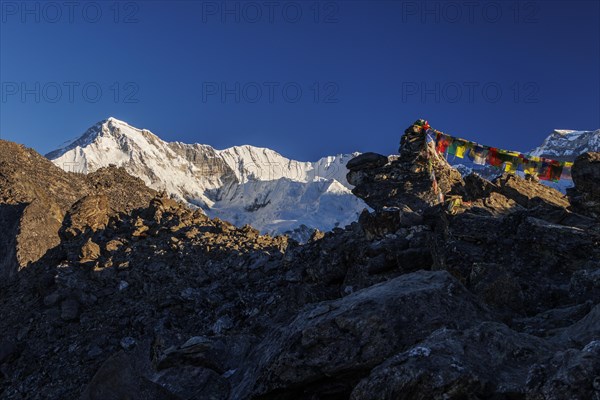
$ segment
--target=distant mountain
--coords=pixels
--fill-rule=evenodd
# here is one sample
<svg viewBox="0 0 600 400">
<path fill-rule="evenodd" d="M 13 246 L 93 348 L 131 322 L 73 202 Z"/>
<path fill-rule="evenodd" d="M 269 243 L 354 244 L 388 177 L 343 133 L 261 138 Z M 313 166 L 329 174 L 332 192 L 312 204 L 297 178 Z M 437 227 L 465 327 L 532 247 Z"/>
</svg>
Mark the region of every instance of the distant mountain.
<svg viewBox="0 0 600 400">
<path fill-rule="evenodd" d="M 540 146 L 532 150 L 529 154 L 536 156 L 549 158 L 561 161 L 572 161 L 580 154 L 590 151 L 595 152 L 600 151 L 600 129 L 593 131 L 556 130 L 555 130 L 548 136 Z"/>
<path fill-rule="evenodd" d="M 154 189 L 164 190 L 176 198 L 202 208 L 210 216 L 228 220 L 237 225 L 250 224 L 263 232 L 277 234 L 293 231 L 303 239 L 312 229 L 329 230 L 337 226 L 344 226 L 356 220 L 359 213 L 366 207 L 365 203 L 351 193 L 351 188 L 346 179 L 346 163 L 359 153 L 326 157 L 314 162 L 304 162 L 288 159 L 273 150 L 246 145 L 217 150 L 208 145 L 164 141 L 148 130 L 136 128 L 114 118 L 109 118 L 91 127 L 80 137 L 45 155 L 62 169 L 74 172 L 88 173 L 112 164 L 122 167 Z"/>
</svg>

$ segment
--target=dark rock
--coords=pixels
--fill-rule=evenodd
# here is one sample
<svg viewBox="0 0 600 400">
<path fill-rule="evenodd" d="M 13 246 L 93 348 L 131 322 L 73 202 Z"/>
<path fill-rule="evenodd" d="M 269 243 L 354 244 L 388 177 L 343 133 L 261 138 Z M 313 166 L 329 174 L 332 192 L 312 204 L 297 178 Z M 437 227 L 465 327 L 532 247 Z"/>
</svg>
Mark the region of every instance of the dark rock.
<svg viewBox="0 0 600 400">
<path fill-rule="evenodd" d="M 425 340 L 392 357 L 376 368 L 355 387 L 350 398 L 354 400 L 363 399 L 396 399 L 400 400 L 456 398 L 473 399 L 487 398 L 510 399 L 525 398 L 525 386 L 528 368 L 542 357 L 544 353 L 551 351 L 552 347 L 535 337 L 517 333 L 502 324 L 486 322 L 468 330 L 441 329 L 434 332 Z"/>
<path fill-rule="evenodd" d="M 532 366 L 527 377 L 527 399 L 537 400 L 554 399 L 594 399 L 600 397 L 600 340 L 588 342 L 581 350 L 571 349 L 557 352 L 551 359 Z"/>
<path fill-rule="evenodd" d="M 594 307 L 585 317 L 573 324 L 559 331 L 553 340 L 559 343 L 566 343 L 570 347 L 576 347 L 580 348 L 592 341 L 600 339 L 600 304 Z"/>
<path fill-rule="evenodd" d="M 351 171 L 355 171 L 363 169 L 377 168 L 386 165 L 388 162 L 388 157 L 375 153 L 371 152 L 367 152 L 359 155 L 360 156 L 355 157 L 347 162 L 346 167 Z"/>
<path fill-rule="evenodd" d="M 572 175 L 575 187 L 568 190 L 568 195 L 574 209 L 578 212 L 586 214 L 595 218 L 600 218 L 600 153 L 585 153 L 576 158 L 572 170 Z"/>
<path fill-rule="evenodd" d="M 396 352 L 402 351 L 417 342 L 422 335 L 443 327 L 461 329 L 487 318 L 487 312 L 477 304 L 464 287 L 445 272 L 423 272 L 409 274 L 368 288 L 331 302 L 321 303 L 318 307 L 325 310 L 315 315 L 315 309 L 305 311 L 297 316 L 292 323 L 281 332 L 264 340 L 256 350 L 257 354 L 262 354 L 258 370 L 245 377 L 246 384 L 253 385 L 252 397 L 284 399 L 326 391 L 332 396 L 347 396 L 359 379 L 375 366 Z M 246 398 L 250 393 L 244 391 L 232 393 L 237 398 Z"/>
<path fill-rule="evenodd" d="M 71 321 L 75 320 L 79 317 L 80 309 L 79 304 L 77 300 L 73 298 L 68 298 L 61 303 L 61 312 L 60 317 L 65 321 Z"/>
<path fill-rule="evenodd" d="M 133 349 L 136 345 L 137 343 L 135 339 L 131 337 L 123 337 L 120 342 L 120 346 L 125 350 L 129 350 Z"/>
<path fill-rule="evenodd" d="M 182 366 L 173 367 L 160 372 L 155 382 L 174 395 L 179 399 L 227 400 L 229 398 L 230 386 L 228 382 L 224 377 L 209 369 L 187 365 Z"/>
<path fill-rule="evenodd" d="M 134 358 L 122 352 L 118 352 L 103 363 L 98 371 L 84 390 L 80 400 L 120 400 L 124 399 L 137 400 L 176 400 L 180 398 L 163 388 L 159 385 L 151 381 L 144 376 L 144 370 Z"/>
<path fill-rule="evenodd" d="M 355 186 L 352 193 L 364 200 L 371 207 L 377 211 L 381 210 L 385 207 L 400 207 L 407 206 L 414 211 L 420 211 L 439 202 L 439 193 L 444 195 L 452 191 L 459 190 L 464 184 L 459 172 L 450 166 L 443 157 L 437 155 L 434 149 L 426 144 L 424 132 L 420 132 L 420 126 L 415 125 L 408 128 L 403 136 L 400 152 L 400 157 L 388 163 L 379 166 L 369 165 L 359 170 L 351 169 L 347 176 L 348 182 Z M 436 189 L 431 178 L 430 168 L 436 177 L 437 189 Z"/>
<path fill-rule="evenodd" d="M 600 198 L 600 153 L 594 153 L 588 152 L 577 157 L 572 168 L 572 176 L 576 189 L 581 192 L 590 195 L 591 198 Z"/>
<path fill-rule="evenodd" d="M 17 345 L 13 341 L 7 340 L 2 340 L 0 343 L 0 365 L 8 361 L 12 358 L 18 353 L 18 349 Z"/>
</svg>

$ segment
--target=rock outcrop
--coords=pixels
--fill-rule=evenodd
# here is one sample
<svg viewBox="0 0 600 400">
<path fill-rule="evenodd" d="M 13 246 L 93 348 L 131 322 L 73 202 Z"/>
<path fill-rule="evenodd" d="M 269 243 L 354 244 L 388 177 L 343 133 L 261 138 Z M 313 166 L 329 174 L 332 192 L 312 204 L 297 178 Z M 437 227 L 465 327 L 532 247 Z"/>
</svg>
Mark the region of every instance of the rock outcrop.
<svg viewBox="0 0 600 400">
<path fill-rule="evenodd" d="M 32 261 L 13 270 L 13 280 L 0 291 L 0 394 L 7 399 L 367 399 L 600 399 L 600 221 L 587 200 L 581 203 L 535 182 L 504 174 L 492 182 L 472 174 L 464 179 L 429 147 L 418 123 L 403 135 L 399 156 L 364 154 L 349 162 L 348 180 L 356 184 L 355 190 L 374 210 L 364 211 L 356 223 L 315 235 L 303 246 L 288 238 L 263 235 L 250 226 L 240 228 L 219 219 L 212 219 L 162 194 L 131 188 L 137 181 L 113 169 L 85 179 L 77 175 L 35 175 L 34 162 L 27 177 L 0 168 L 1 189 L 2 263 L 13 265 L 27 253 Z M 595 164 L 581 160 L 574 170 L 577 196 L 594 196 Z M 34 253 L 35 231 L 46 223 L 52 236 L 51 251 Z M 36 202 L 55 204 L 56 214 L 42 215 Z M 76 194 L 62 184 L 72 180 L 80 191 Z M 22 219 L 29 206 L 37 218 Z M 47 221 L 57 215 L 55 226 Z"/>
<path fill-rule="evenodd" d="M 571 202 L 578 211 L 589 215 L 598 218 L 600 217 L 600 153 L 585 153 L 576 158 L 572 169 L 572 175 L 575 187 L 569 190 L 568 193 Z"/>
<path fill-rule="evenodd" d="M 387 163 L 385 156 L 369 153 L 362 154 L 350 161 L 347 165 L 349 172 L 347 176 L 348 182 L 354 186 L 353 193 L 364 200 L 369 206 L 378 211 L 386 207 L 407 207 L 414 211 L 421 211 L 430 206 L 437 204 L 439 196 L 438 191 L 444 195 L 461 187 L 464 183 L 459 172 L 451 167 L 443 157 L 437 157 L 435 153 L 428 148 L 425 135 L 421 131 L 421 126 L 415 124 L 406 130 L 401 142 L 400 155 L 387 157 Z M 437 182 L 437 191 L 432 183 L 432 170 Z"/>
<path fill-rule="evenodd" d="M 111 168 L 101 169 L 90 175 L 84 175 L 65 172 L 31 149 L 6 141 L 0 141 L 0 220 L 3 228 L 0 234 L 0 246 L 5 250 L 0 253 L 0 280 L 5 281 L 26 266 L 39 260 L 51 249 L 58 246 L 61 242 L 59 233 L 66 215 L 75 203 L 75 208 L 71 213 L 88 214 L 93 207 L 89 199 L 81 205 L 85 196 L 99 196 L 96 201 L 102 201 L 95 207 L 103 207 L 104 219 L 110 215 L 120 212 L 126 212 L 145 205 L 156 193 L 144 185 L 142 181 L 127 174 L 123 169 Z M 78 230 L 77 224 L 82 225 L 90 215 L 83 215 L 70 229 Z M 77 234 L 70 231 L 66 234 Z"/>
</svg>

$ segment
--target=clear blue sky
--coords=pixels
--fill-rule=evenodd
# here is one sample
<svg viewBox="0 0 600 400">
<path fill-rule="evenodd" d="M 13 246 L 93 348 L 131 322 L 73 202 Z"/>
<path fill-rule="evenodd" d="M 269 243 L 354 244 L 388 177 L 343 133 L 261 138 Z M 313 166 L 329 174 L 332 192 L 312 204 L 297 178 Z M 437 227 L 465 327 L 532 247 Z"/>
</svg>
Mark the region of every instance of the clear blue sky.
<svg viewBox="0 0 600 400">
<path fill-rule="evenodd" d="M 5 139 L 23 143 L 44 153 L 81 134 L 97 121 L 113 116 L 141 128 L 148 128 L 166 140 L 206 143 L 219 148 L 242 144 L 267 146 L 296 159 L 309 160 L 330 154 L 357 151 L 395 152 L 402 131 L 417 118 L 427 118 L 434 128 L 490 145 L 518 150 L 534 148 L 553 129 L 600 129 L 600 1 L 510 1 L 441 1 L 237 2 L 192 1 L 86 2 L 28 2 L 0 0 L 0 135 Z"/>
</svg>

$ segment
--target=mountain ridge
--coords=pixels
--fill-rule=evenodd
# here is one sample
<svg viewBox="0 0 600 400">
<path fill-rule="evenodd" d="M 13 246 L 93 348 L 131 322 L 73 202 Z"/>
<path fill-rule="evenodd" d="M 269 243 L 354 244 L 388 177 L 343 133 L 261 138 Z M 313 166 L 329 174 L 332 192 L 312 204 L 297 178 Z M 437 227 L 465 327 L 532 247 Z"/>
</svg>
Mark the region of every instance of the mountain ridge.
<svg viewBox="0 0 600 400">
<path fill-rule="evenodd" d="M 359 153 L 323 157 L 315 162 L 288 159 L 277 152 L 268 148 L 244 145 L 218 150 L 209 145 L 196 143 L 167 142 L 148 130 L 136 128 L 115 118 L 111 117 L 90 127 L 81 137 L 46 155 L 56 165 L 67 171 L 87 173 L 112 164 L 124 168 L 132 175 L 140 178 L 149 186 L 157 190 L 165 190 L 176 198 L 203 209 L 209 216 L 218 217 L 226 215 L 231 219 L 251 224 L 264 233 L 280 234 L 293 232 L 297 228 L 307 226 L 321 230 L 329 230 L 339 225 L 345 225 L 357 219 L 359 213 L 366 207 L 364 202 L 351 194 L 351 185 L 347 183 L 345 163 Z M 332 214 L 326 211 L 331 196 L 336 196 L 340 207 Z M 263 204 L 257 217 L 253 204 Z M 264 199 L 264 193 L 272 193 L 269 198 Z M 338 181 L 342 188 L 331 184 Z M 266 221 L 281 221 L 277 225 Z M 239 185 L 244 185 L 244 190 L 240 191 Z"/>
<path fill-rule="evenodd" d="M 541 145 L 531 150 L 528 154 L 535 156 L 555 159 L 558 161 L 573 161 L 580 154 L 587 152 L 595 152 L 600 151 L 600 129 L 589 131 L 583 131 L 559 129 L 555 129 L 552 133 L 545 138 Z"/>
</svg>

